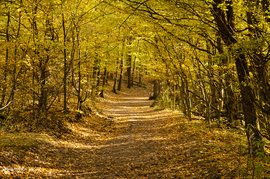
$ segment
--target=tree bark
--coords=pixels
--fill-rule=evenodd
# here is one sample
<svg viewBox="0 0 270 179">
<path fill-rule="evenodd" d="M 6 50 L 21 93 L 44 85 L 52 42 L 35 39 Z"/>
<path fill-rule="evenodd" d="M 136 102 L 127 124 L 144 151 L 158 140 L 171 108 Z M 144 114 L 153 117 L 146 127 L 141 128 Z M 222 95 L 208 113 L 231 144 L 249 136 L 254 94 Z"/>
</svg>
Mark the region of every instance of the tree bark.
<svg viewBox="0 0 270 179">
<path fill-rule="evenodd" d="M 127 56 L 127 73 L 128 79 L 127 84 L 127 88 L 131 88 L 131 69 L 132 57 L 129 53 Z"/>
<path fill-rule="evenodd" d="M 63 88 L 64 92 L 64 98 L 63 102 L 64 108 L 63 106 L 64 113 L 67 113 L 67 54 L 66 43 L 67 37 L 65 23 L 65 19 L 64 14 L 62 11 L 62 21 L 63 37 L 63 41 L 64 49 L 63 53 L 64 57 L 64 76 L 63 80 L 64 84 Z M 63 7 L 62 10 L 63 11 Z"/>
<path fill-rule="evenodd" d="M 159 80 L 155 80 L 154 83 L 153 91 L 153 95 L 152 99 L 154 99 L 154 100 L 158 98 L 160 93 L 160 87 L 161 89 L 160 81 Z"/>
<path fill-rule="evenodd" d="M 104 98 L 104 89 L 106 84 L 107 78 L 107 68 L 105 65 L 104 69 L 103 82 L 101 91 L 100 96 L 100 97 Z"/>
<path fill-rule="evenodd" d="M 81 52 L 80 47 L 81 49 L 80 44 L 80 31 L 81 30 L 77 29 L 77 38 L 78 54 L 78 78 L 79 76 L 78 83 L 78 89 L 77 94 L 78 92 L 77 96 L 78 94 L 77 99 L 77 110 L 81 110 L 82 101 L 81 86 Z"/>
<path fill-rule="evenodd" d="M 117 94 L 116 85 L 117 85 L 118 75 L 118 67 L 119 59 L 116 60 L 116 65 L 115 78 L 114 82 L 113 91 L 116 95 Z"/>
<path fill-rule="evenodd" d="M 262 141 L 261 137 L 258 132 L 257 125 L 256 127 L 257 119 L 256 112 L 254 104 L 254 94 L 250 84 L 249 77 L 250 79 L 247 60 L 241 48 L 238 49 L 238 54 L 235 58 L 235 63 L 237 71 L 239 84 L 240 86 L 240 91 L 242 100 L 243 112 L 245 119 L 245 126 L 247 138 L 248 141 L 251 141 L 250 147 L 253 147 L 254 154 L 259 151 L 263 151 L 263 147 L 257 145 L 256 143 Z M 233 10 L 231 4 L 228 4 L 227 17 L 223 10 L 219 7 L 223 2 L 223 0 L 214 0 L 213 5 L 213 15 L 221 36 L 226 46 L 228 47 L 239 42 L 234 38 L 234 32 L 233 15 Z"/>
<path fill-rule="evenodd" d="M 125 52 L 124 54 L 125 44 L 125 40 L 123 40 L 122 48 L 121 57 L 120 56 L 121 60 L 120 65 L 120 70 L 119 79 L 118 86 L 117 90 L 121 91 L 122 82 L 123 76 L 124 61 L 124 56 Z"/>
<path fill-rule="evenodd" d="M 134 80 L 136 65 L 136 56 L 133 62 L 133 65 L 131 79 L 131 88 L 134 84 Z"/>
</svg>

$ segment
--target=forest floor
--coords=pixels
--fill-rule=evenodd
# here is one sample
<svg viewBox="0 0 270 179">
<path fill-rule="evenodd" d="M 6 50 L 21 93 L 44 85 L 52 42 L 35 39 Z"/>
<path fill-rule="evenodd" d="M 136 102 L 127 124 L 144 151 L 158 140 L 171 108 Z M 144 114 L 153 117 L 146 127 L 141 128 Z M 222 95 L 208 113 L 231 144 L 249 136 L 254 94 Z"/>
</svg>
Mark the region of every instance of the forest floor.
<svg viewBox="0 0 270 179">
<path fill-rule="evenodd" d="M 243 132 L 211 126 L 199 120 L 188 121 L 181 113 L 149 107 L 153 101 L 149 99 L 149 90 L 143 88 L 135 87 L 131 89 L 124 89 L 116 95 L 110 91 L 105 91 L 105 98 L 99 98 L 96 104 L 97 112 L 85 114 L 82 121 L 76 123 L 72 122 L 66 124 L 71 131 L 60 138 L 45 132 L 8 132 L 1 129 L 0 146 L 0 178 L 98 178 L 104 179 L 109 178 L 211 178 L 242 178 L 247 177 L 262 178 L 269 174 L 269 170 L 259 168 L 260 161 L 248 162 L 252 159 L 247 157 Z M 270 168 L 265 162 L 263 167 Z"/>
</svg>

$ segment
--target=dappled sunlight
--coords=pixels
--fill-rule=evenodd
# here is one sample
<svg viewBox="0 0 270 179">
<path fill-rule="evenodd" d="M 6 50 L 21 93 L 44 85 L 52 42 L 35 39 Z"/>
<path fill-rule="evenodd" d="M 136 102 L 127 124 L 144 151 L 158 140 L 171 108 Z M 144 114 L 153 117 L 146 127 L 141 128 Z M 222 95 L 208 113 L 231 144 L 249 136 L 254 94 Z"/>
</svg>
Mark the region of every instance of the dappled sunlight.
<svg viewBox="0 0 270 179">
<path fill-rule="evenodd" d="M 99 146 L 93 145 L 88 145 L 83 143 L 67 140 L 69 141 L 65 140 L 52 140 L 48 141 L 48 142 L 55 147 L 57 147 L 64 148 L 68 150 L 69 149 L 88 149 L 99 148 Z"/>
<path fill-rule="evenodd" d="M 114 114 L 114 116 L 118 119 L 124 119 L 128 117 L 132 119 L 127 119 L 127 121 L 131 121 L 129 120 L 136 121 L 142 121 L 140 122 L 149 121 L 156 121 L 165 119 L 171 117 L 179 117 L 181 116 L 166 114 L 156 114 L 154 113 L 150 114 L 138 115 L 140 114 L 134 115 L 132 113 L 130 114 Z"/>
<path fill-rule="evenodd" d="M 33 167 L 27 166 L 15 165 L 12 167 L 1 167 L 0 165 L 0 173 L 7 175 L 13 175 L 15 174 L 20 176 L 22 174 L 28 174 L 30 178 L 31 175 L 38 175 L 42 174 L 43 176 L 52 177 L 58 176 L 62 176 L 68 173 L 69 172 L 68 170 L 64 170 L 52 168 L 38 167 Z"/>
<path fill-rule="evenodd" d="M 133 97 L 119 96 L 121 95 L 114 96 L 106 94 L 106 100 L 108 100 L 108 102 L 111 102 L 112 99 L 116 101 L 124 100 L 139 101 L 137 102 L 144 101 L 145 101 L 149 99 L 149 97 Z"/>
<path fill-rule="evenodd" d="M 11 167 L 6 166 L 0 167 L 0 175 L 11 175 L 15 172 L 20 173 L 29 178 L 33 176 L 40 176 L 50 178 L 157 178 L 195 178 L 198 176 L 209 176 L 201 171 L 210 173 L 213 171 L 218 172 L 219 168 L 225 167 L 219 163 L 234 159 L 228 152 L 222 155 L 212 149 L 219 143 L 218 150 L 222 151 L 227 148 L 229 140 L 229 133 L 221 130 L 217 130 L 210 132 L 201 127 L 202 123 L 198 120 L 190 121 L 184 118 L 183 112 L 157 109 L 148 106 L 152 101 L 148 100 L 148 97 L 132 97 L 134 94 L 126 94 L 123 92 L 119 95 L 112 94 L 112 92 L 106 92 L 106 99 L 100 99 L 96 105 L 99 112 L 96 113 L 84 114 L 83 119 L 77 123 L 73 122 L 64 123 L 70 132 L 64 135 L 59 136 L 44 134 L 33 136 L 43 143 L 39 148 L 40 153 L 34 155 L 31 150 L 24 155 L 24 160 L 28 165 L 14 165 Z M 21 139 L 27 139 L 27 136 L 17 136 Z M 14 135 L 10 135 L 7 139 L 13 139 Z M 8 152 L 7 157 L 12 156 Z M 244 160 L 241 157 L 241 164 Z"/>
<path fill-rule="evenodd" d="M 150 137 L 144 138 L 142 135 L 140 138 L 136 138 L 135 140 L 142 141 L 155 141 L 166 140 L 169 138 L 165 137 Z"/>
<path fill-rule="evenodd" d="M 88 127 L 87 129 L 87 127 L 83 127 L 79 125 L 73 124 L 69 124 L 71 123 L 67 124 L 69 128 L 73 133 L 83 137 L 98 137 L 101 135 L 99 134 Z"/>
</svg>

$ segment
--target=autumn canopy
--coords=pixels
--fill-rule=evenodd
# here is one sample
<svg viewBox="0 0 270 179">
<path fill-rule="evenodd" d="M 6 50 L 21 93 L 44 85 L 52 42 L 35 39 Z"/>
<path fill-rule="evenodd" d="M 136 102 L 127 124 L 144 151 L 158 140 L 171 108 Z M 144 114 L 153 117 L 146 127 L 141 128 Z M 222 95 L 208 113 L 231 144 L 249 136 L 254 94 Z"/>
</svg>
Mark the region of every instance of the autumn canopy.
<svg viewBox="0 0 270 179">
<path fill-rule="evenodd" d="M 105 92 L 111 90 L 116 94 L 136 87 L 145 88 L 151 83 L 151 93 L 147 96 L 154 101 L 150 105 L 156 108 L 173 110 L 182 112 L 188 120 L 201 119 L 207 124 L 225 125 L 227 128 L 245 131 L 246 143 L 253 156 L 260 156 L 265 154 L 265 142 L 270 140 L 270 83 L 269 79 L 270 39 L 270 3 L 266 0 L 147 0 L 15 0 L 1 0 L 0 6 L 0 120 L 23 122 L 38 128 L 43 125 L 52 126 L 69 121 L 67 117 L 73 110 L 74 120 L 82 119 L 84 108 L 92 112 L 96 109 L 96 98 L 106 97 Z M 62 121 L 55 118 L 56 114 L 61 113 L 64 117 Z"/>
</svg>

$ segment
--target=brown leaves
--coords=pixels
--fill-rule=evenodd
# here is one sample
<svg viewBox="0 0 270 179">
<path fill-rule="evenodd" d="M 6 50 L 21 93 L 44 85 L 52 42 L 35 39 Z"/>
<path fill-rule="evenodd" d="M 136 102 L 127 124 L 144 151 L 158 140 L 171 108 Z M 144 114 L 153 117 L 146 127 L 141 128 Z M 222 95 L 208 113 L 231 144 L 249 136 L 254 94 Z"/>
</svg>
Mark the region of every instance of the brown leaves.
<svg viewBox="0 0 270 179">
<path fill-rule="evenodd" d="M 137 88 L 137 92 L 134 90 L 123 92 L 121 96 L 106 92 L 105 99 L 101 99 L 97 106 L 99 110 L 91 115 L 84 114 L 82 120 L 78 122 L 69 122 L 65 124 L 71 132 L 63 135 L 61 139 L 45 134 L 27 134 L 23 134 L 20 139 L 26 141 L 26 147 L 32 142 L 39 141 L 33 151 L 30 147 L 21 155 L 10 160 L 11 156 L 17 156 L 8 153 L 7 148 L 2 148 L 2 163 L 4 167 L 0 168 L 0 176 L 6 177 L 19 176 L 23 178 L 30 177 L 34 178 L 43 177 L 80 178 L 203 178 L 238 177 L 247 176 L 251 173 L 243 173 L 247 167 L 252 165 L 246 166 L 248 158 L 243 155 L 243 134 L 218 128 L 212 128 L 198 120 L 190 121 L 184 118 L 182 114 L 168 110 L 156 110 L 149 107 L 150 102 L 147 98 L 148 93 L 141 93 Z M 22 150 L 23 143 L 18 142 L 18 149 Z M 18 140 L 18 136 L 13 136 L 10 134 L 9 138 Z M 22 162 L 18 163 L 19 159 L 18 157 L 22 157 Z"/>
</svg>

